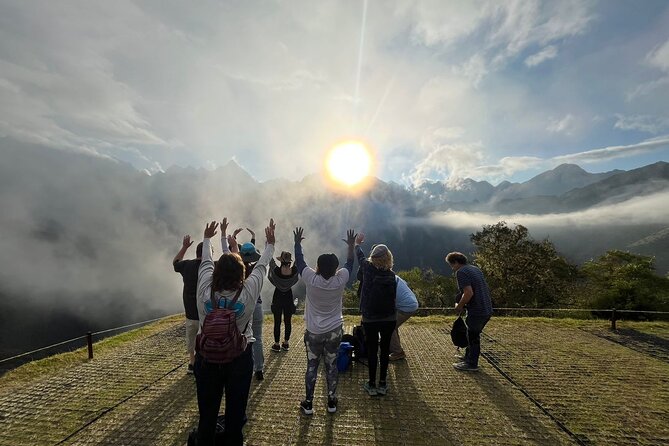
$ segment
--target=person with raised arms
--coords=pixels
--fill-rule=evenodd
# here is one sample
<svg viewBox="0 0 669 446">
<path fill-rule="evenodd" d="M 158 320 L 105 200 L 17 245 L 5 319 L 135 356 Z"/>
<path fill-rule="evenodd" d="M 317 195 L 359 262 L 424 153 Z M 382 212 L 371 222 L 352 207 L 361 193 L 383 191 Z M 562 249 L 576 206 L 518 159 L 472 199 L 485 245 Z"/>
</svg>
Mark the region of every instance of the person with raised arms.
<svg viewBox="0 0 669 446">
<path fill-rule="evenodd" d="M 307 415 L 313 414 L 313 399 L 319 364 L 322 357 L 325 364 L 328 396 L 327 411 L 334 414 L 337 410 L 337 389 L 338 371 L 336 365 L 337 354 L 343 333 L 343 293 L 352 272 L 355 234 L 353 229 L 347 230 L 347 239 L 342 240 L 348 245 L 347 260 L 343 268 L 338 269 L 339 261 L 334 253 L 321 254 L 317 260 L 317 266 L 315 270 L 306 264 L 301 244 L 303 238 L 303 228 L 299 227 L 294 230 L 295 253 L 297 270 L 306 286 L 305 316 L 304 316 L 306 328 L 304 336 L 307 358 L 307 369 L 305 375 L 306 398 L 300 404 L 301 411 Z"/>
<path fill-rule="evenodd" d="M 266 245 L 250 276 L 245 277 L 245 266 L 238 252 L 238 246 L 233 236 L 226 237 L 227 219 L 221 221 L 221 237 L 228 240 L 228 244 L 222 243 L 224 252 L 215 264 L 211 254 L 211 238 L 217 233 L 218 223 L 213 221 L 205 227 L 203 244 L 202 261 L 199 269 L 197 289 L 197 301 L 200 323 L 194 372 L 195 372 L 199 415 L 197 437 L 199 446 L 214 445 L 217 418 L 223 394 L 225 392 L 225 430 L 223 434 L 226 445 L 243 445 L 243 428 L 253 368 L 252 349 L 253 336 L 250 323 L 267 271 L 267 266 L 274 253 L 275 233 L 275 222 L 270 218 L 269 226 L 265 228 Z M 215 335 L 223 331 L 233 336 L 217 339 Z M 229 339 L 240 340 L 231 347 L 226 343 Z M 234 321 L 231 326 L 224 323 Z M 231 252 L 226 249 L 229 244 Z"/>
</svg>

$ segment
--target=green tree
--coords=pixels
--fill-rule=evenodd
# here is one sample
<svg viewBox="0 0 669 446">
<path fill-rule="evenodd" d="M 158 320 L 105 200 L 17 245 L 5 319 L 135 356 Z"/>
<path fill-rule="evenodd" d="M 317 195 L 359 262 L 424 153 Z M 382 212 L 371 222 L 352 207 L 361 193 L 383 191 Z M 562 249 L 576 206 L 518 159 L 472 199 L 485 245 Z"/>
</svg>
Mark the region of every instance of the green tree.
<svg viewBox="0 0 669 446">
<path fill-rule="evenodd" d="M 536 241 L 531 238 L 527 228 L 519 224 L 512 228 L 502 221 L 494 225 L 485 225 L 482 230 L 471 235 L 471 241 L 476 246 L 475 262 L 483 271 L 490 287 L 495 306 L 506 307 L 533 307 L 546 308 L 570 302 L 573 291 L 574 280 L 577 276 L 577 268 L 565 260 L 556 250 L 553 244 L 547 239 Z"/>
<path fill-rule="evenodd" d="M 631 310 L 669 311 L 669 278 L 660 276 L 655 273 L 654 258 L 616 250 L 610 250 L 596 260 L 587 261 L 582 268 L 589 281 L 588 289 L 590 293 L 589 300 L 591 305 L 595 308 L 611 308 Z"/>
<path fill-rule="evenodd" d="M 404 279 L 415 294 L 418 300 L 420 307 L 450 307 L 454 305 L 457 286 L 453 278 L 436 273 L 430 269 L 423 270 L 417 267 L 410 270 L 398 272 L 398 275 Z"/>
</svg>

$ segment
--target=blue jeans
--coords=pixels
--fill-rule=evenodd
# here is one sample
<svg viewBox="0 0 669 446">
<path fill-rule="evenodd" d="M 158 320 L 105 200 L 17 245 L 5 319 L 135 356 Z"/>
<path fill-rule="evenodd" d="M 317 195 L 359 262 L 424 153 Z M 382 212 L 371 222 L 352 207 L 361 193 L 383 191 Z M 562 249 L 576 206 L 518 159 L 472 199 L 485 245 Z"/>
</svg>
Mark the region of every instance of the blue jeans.
<svg viewBox="0 0 669 446">
<path fill-rule="evenodd" d="M 255 339 L 252 350 L 254 366 L 254 371 L 264 371 L 264 356 L 262 338 L 262 331 L 264 315 L 263 314 L 262 303 L 257 303 L 253 313 L 252 326 L 253 335 Z"/>
<path fill-rule="evenodd" d="M 478 366 L 478 362 L 480 354 L 480 336 L 485 326 L 490 319 L 491 316 L 477 316 L 468 314 L 465 320 L 465 323 L 467 327 L 468 341 L 468 346 L 465 352 L 465 361 L 470 365 L 475 367 Z"/>
<path fill-rule="evenodd" d="M 198 446 L 213 446 L 217 419 L 223 395 L 225 392 L 225 429 L 224 436 L 226 445 L 243 445 L 243 436 L 242 432 L 252 375 L 253 363 L 251 351 L 253 347 L 248 346 L 244 353 L 228 364 L 217 364 L 209 363 L 197 353 L 194 368 L 196 382 L 198 406 L 200 416 L 198 426 Z"/>
</svg>

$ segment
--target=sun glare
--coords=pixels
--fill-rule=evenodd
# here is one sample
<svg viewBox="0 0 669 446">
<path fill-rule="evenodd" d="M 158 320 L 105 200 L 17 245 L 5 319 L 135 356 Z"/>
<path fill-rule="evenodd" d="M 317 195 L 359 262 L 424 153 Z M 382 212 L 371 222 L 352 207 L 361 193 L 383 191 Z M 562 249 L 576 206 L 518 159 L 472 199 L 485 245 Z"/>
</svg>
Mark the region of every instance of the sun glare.
<svg viewBox="0 0 669 446">
<path fill-rule="evenodd" d="M 335 182 L 349 187 L 353 187 L 359 184 L 369 176 L 372 168 L 372 156 L 365 144 L 359 141 L 349 141 L 335 145 L 326 156 L 326 170 L 331 180 Z"/>
</svg>

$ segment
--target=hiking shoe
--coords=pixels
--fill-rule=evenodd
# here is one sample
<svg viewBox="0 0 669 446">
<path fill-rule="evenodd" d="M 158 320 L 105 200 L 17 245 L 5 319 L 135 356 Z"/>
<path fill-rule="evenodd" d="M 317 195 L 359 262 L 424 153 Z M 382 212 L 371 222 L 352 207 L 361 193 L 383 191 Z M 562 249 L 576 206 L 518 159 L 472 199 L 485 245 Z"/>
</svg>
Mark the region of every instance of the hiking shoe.
<svg viewBox="0 0 669 446">
<path fill-rule="evenodd" d="M 383 396 L 384 396 L 387 394 L 388 388 L 387 384 L 379 384 L 379 385 L 376 389 L 377 394 Z"/>
<path fill-rule="evenodd" d="M 463 371 L 478 371 L 480 367 L 472 365 L 466 362 L 465 363 L 464 361 L 453 364 L 453 366 L 456 370 Z"/>
<path fill-rule="evenodd" d="M 401 351 L 403 352 L 391 353 L 389 356 L 389 360 L 392 361 L 401 360 L 406 358 L 406 356 L 405 352 Z"/>
<path fill-rule="evenodd" d="M 289 343 L 287 342 L 283 342 L 281 345 L 281 350 L 285 351 L 289 351 Z"/>
<path fill-rule="evenodd" d="M 300 407 L 302 411 L 305 415 L 312 415 L 313 413 L 312 401 L 307 400 L 303 400 L 300 404 Z"/>
<path fill-rule="evenodd" d="M 187 372 L 185 373 L 190 374 L 194 374 L 194 368 L 193 364 L 189 364 L 187 368 Z"/>
<path fill-rule="evenodd" d="M 335 413 L 337 410 L 337 403 L 338 401 L 336 397 L 332 396 L 331 395 L 328 399 L 327 411 L 330 413 Z"/>
<path fill-rule="evenodd" d="M 272 351 L 276 352 L 280 352 L 281 350 L 281 345 L 280 347 L 279 343 L 274 343 L 271 348 Z"/>
<path fill-rule="evenodd" d="M 370 382 L 365 382 L 363 385 L 363 389 L 367 391 L 367 393 L 371 396 L 375 396 L 379 393 L 377 393 L 377 389 L 375 385 L 368 383 Z"/>
<path fill-rule="evenodd" d="M 259 381 L 264 380 L 264 375 L 262 370 L 259 370 L 255 372 L 255 379 Z"/>
</svg>

